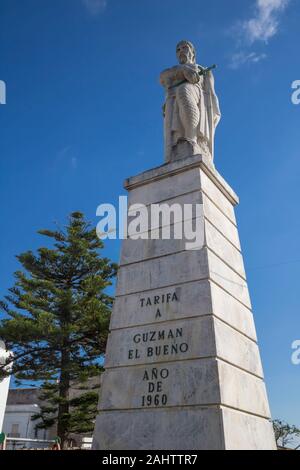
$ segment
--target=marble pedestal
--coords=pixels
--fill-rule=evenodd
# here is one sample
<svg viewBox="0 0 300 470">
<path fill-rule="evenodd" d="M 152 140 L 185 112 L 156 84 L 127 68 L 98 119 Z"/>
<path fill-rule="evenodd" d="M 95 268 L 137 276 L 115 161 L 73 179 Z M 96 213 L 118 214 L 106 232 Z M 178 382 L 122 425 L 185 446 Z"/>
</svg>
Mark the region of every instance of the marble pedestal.
<svg viewBox="0 0 300 470">
<path fill-rule="evenodd" d="M 182 204 L 193 203 L 203 204 L 204 245 L 200 250 L 186 251 L 182 240 L 123 240 L 115 301 L 111 321 L 105 365 L 93 442 L 93 449 L 115 450 L 150 449 L 165 450 L 276 449 L 257 341 L 234 210 L 238 197 L 206 158 L 198 155 L 167 164 L 126 180 L 125 186 L 129 194 L 129 204 L 176 203 Z"/>
</svg>

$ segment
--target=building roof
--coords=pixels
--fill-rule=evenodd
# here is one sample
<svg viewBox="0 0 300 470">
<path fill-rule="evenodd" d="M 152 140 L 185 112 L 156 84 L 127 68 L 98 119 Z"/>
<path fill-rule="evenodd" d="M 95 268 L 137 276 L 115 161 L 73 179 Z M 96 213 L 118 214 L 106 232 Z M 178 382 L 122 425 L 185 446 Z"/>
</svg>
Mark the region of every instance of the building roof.
<svg viewBox="0 0 300 470">
<path fill-rule="evenodd" d="M 7 405 L 29 405 L 38 404 L 41 402 L 38 398 L 38 392 L 39 390 L 35 388 L 19 388 L 17 389 L 10 389 L 8 394 Z"/>
</svg>

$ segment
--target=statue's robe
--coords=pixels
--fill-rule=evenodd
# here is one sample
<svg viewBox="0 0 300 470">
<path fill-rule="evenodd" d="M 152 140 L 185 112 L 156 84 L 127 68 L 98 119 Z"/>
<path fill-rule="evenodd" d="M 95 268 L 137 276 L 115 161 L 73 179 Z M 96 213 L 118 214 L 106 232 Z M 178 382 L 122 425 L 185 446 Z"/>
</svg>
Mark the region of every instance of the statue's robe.
<svg viewBox="0 0 300 470">
<path fill-rule="evenodd" d="M 179 107 L 177 96 L 180 91 L 180 87 L 186 87 L 185 91 L 193 102 L 197 107 L 199 111 L 199 115 L 195 116 L 197 120 L 197 133 L 196 137 L 199 149 L 203 149 L 203 142 L 207 146 L 212 160 L 214 157 L 214 140 L 215 130 L 220 120 L 221 115 L 218 98 L 215 92 L 214 83 L 214 78 L 212 72 L 200 77 L 199 83 L 193 84 L 186 82 L 174 87 L 170 87 L 167 91 L 167 97 L 165 107 L 165 140 L 166 162 L 170 161 L 174 159 L 174 149 L 180 140 L 186 139 L 184 128 L 180 118 Z M 195 153 L 199 153 L 199 150 L 195 149 Z"/>
</svg>

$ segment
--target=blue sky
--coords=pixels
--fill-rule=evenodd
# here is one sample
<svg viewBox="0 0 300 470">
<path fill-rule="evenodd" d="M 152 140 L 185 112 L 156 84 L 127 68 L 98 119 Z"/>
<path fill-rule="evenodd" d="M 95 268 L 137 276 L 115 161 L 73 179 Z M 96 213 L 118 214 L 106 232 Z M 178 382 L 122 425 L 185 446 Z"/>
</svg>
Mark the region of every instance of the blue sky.
<svg viewBox="0 0 300 470">
<path fill-rule="evenodd" d="M 299 391 L 300 387 L 300 367 L 291 364 L 291 343 L 300 337 L 300 257 L 298 244 L 300 239 L 299 203 L 300 199 L 300 175 L 299 140 L 300 107 L 291 103 L 291 83 L 300 78 L 299 34 L 300 0 L 185 0 L 42 0 L 0 0 L 0 78 L 7 84 L 7 105 L 0 105 L 0 156 L 1 237 L 0 296 L 4 294 L 13 281 L 12 273 L 19 267 L 14 256 L 27 249 L 33 249 L 44 242 L 35 232 L 41 228 L 51 227 L 54 221 L 63 222 L 67 214 L 74 210 L 81 210 L 96 224 L 95 209 L 102 202 L 116 203 L 126 177 L 161 164 L 163 160 L 162 117 L 163 92 L 158 81 L 159 71 L 175 63 L 175 45 L 182 37 L 191 40 L 198 49 L 198 63 L 203 65 L 218 64 L 215 79 L 223 116 L 216 135 L 216 167 L 241 197 L 237 217 L 273 416 L 300 425 Z M 119 260 L 119 241 L 108 241 L 105 252 L 114 260 Z"/>
</svg>

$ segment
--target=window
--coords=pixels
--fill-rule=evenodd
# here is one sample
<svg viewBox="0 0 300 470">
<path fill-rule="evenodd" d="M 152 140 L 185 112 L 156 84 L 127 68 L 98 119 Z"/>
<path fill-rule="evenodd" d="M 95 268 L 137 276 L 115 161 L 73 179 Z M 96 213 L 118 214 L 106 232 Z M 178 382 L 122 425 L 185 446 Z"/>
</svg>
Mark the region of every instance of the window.
<svg viewBox="0 0 300 470">
<path fill-rule="evenodd" d="M 19 428 L 19 423 L 14 423 L 16 424 L 12 424 L 11 428 L 11 432 L 9 433 L 8 434 L 9 437 L 13 437 L 17 438 L 20 437 Z"/>
</svg>

